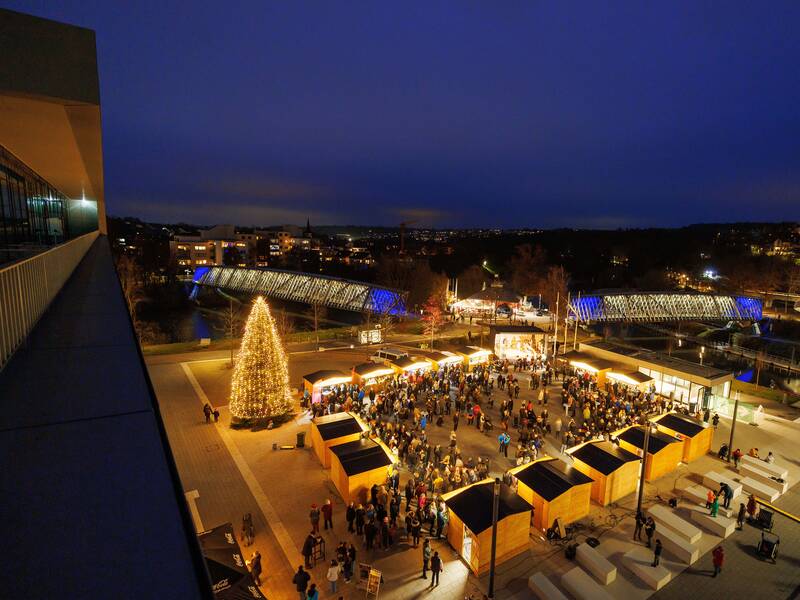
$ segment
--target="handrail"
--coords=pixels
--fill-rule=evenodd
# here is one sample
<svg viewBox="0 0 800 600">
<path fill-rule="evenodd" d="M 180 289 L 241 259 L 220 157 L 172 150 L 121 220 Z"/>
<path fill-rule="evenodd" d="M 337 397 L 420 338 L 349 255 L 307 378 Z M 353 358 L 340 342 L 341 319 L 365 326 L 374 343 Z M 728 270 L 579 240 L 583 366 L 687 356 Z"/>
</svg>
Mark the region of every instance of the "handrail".
<svg viewBox="0 0 800 600">
<path fill-rule="evenodd" d="M 99 231 L 93 231 L 40 253 L 7 265 L 0 268 L 0 371 L 4 368 L 15 351 L 20 347 L 98 236 Z"/>
</svg>

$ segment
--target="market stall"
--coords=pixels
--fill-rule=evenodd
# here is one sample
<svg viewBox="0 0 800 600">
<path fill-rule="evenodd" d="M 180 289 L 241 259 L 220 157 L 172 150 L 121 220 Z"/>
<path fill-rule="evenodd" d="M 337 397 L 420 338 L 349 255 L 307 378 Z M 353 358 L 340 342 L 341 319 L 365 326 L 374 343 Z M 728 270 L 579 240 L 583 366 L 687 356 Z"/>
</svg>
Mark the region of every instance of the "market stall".
<svg viewBox="0 0 800 600">
<path fill-rule="evenodd" d="M 640 458 L 635 454 L 620 448 L 609 442 L 603 441 L 599 442 L 595 441 L 585 443 L 569 451 L 573 461 L 573 466 L 593 480 L 591 491 L 591 499 L 603 506 L 613 503 L 635 491 L 637 487 L 640 467 Z"/>
<path fill-rule="evenodd" d="M 373 485 L 382 485 L 386 483 L 390 469 L 395 460 L 388 448 L 381 442 L 366 438 L 330 447 L 331 461 L 331 468 L 330 477 L 345 503 L 353 502 L 366 504 L 369 491 Z"/>
<path fill-rule="evenodd" d="M 601 359 L 580 351 L 572 350 L 558 357 L 559 360 L 565 362 L 579 374 L 585 373 L 596 378 L 597 387 L 601 388 L 605 385 L 607 373 L 616 365 L 612 361 Z"/>
<path fill-rule="evenodd" d="M 547 337 L 545 331 L 535 326 L 490 324 L 489 329 L 489 338 L 495 355 L 499 358 L 514 361 L 521 358 L 534 359 L 547 353 Z"/>
<path fill-rule="evenodd" d="M 449 519 L 446 539 L 467 564 L 472 572 L 478 576 L 487 572 L 490 566 L 491 552 L 494 480 L 487 479 L 442 495 L 448 511 Z M 505 484 L 501 484 L 500 489 L 496 549 L 496 563 L 499 564 L 529 549 L 529 533 L 531 513 L 531 505 L 517 495 Z"/>
<path fill-rule="evenodd" d="M 475 346 L 460 346 L 453 348 L 453 352 L 463 357 L 463 364 L 467 370 L 472 370 L 475 366 L 488 364 L 492 354 L 490 350 Z"/>
<path fill-rule="evenodd" d="M 593 480 L 577 469 L 551 457 L 544 457 L 531 463 L 510 470 L 509 472 L 517 481 L 517 494 L 533 506 L 533 527 L 541 532 L 552 526 L 557 518 L 564 525 L 574 522 L 589 514 L 590 499 Z"/>
<path fill-rule="evenodd" d="M 350 442 L 357 441 L 368 428 L 353 414 L 346 412 L 320 416 L 313 419 L 310 426 L 310 436 L 311 444 L 323 467 L 327 468 L 331 467 L 331 458 L 330 449 L 334 446 Z"/>
<path fill-rule="evenodd" d="M 642 391 L 646 391 L 649 386 L 653 384 L 653 378 L 650 376 L 633 369 L 629 366 L 618 364 L 614 364 L 606 373 L 606 378 L 612 383 L 616 383 L 625 386 L 635 388 Z"/>
<path fill-rule="evenodd" d="M 435 370 L 438 370 L 448 366 L 463 364 L 463 357 L 450 351 L 431 351 L 424 354 L 424 358 L 432 362 Z"/>
<path fill-rule="evenodd" d="M 648 454 L 645 467 L 645 481 L 652 481 L 675 470 L 682 459 L 683 453 L 683 442 L 675 437 L 656 431 L 650 433 L 648 445 Z M 645 431 L 644 426 L 632 426 L 612 434 L 612 438 L 617 440 L 621 448 L 641 457 L 643 452 Z"/>
<path fill-rule="evenodd" d="M 368 362 L 357 365 L 353 368 L 353 382 L 363 387 L 380 386 L 386 381 L 392 378 L 396 372 L 392 367 L 382 364 L 377 364 L 372 362 Z"/>
<path fill-rule="evenodd" d="M 704 422 L 678 413 L 673 412 L 661 416 L 653 420 L 659 431 L 683 441 L 683 449 L 682 460 L 687 463 L 706 455 L 711 449 L 713 441 L 714 429 Z"/>
<path fill-rule="evenodd" d="M 316 403 L 321 401 L 323 397 L 329 393 L 333 387 L 343 384 L 352 382 L 352 376 L 338 370 L 320 370 L 303 376 L 303 385 L 304 389 L 311 397 L 312 403 Z"/>
<path fill-rule="evenodd" d="M 395 373 L 403 377 L 407 377 L 433 370 L 433 363 L 425 358 L 414 356 L 412 357 L 403 357 L 387 363 L 395 369 Z"/>
<path fill-rule="evenodd" d="M 212 586 L 214 597 L 220 600 L 235 600 L 243 598 L 248 598 L 257 600 L 265 598 L 255 584 L 246 564 L 245 559 L 236 540 L 236 536 L 231 522 L 197 534 Z"/>
</svg>

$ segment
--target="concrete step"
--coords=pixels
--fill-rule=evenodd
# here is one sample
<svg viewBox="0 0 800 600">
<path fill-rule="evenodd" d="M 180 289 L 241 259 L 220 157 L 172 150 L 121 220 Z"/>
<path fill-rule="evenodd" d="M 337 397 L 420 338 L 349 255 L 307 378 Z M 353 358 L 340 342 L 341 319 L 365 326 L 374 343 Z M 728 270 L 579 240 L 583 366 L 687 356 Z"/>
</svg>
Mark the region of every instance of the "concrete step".
<svg viewBox="0 0 800 600">
<path fill-rule="evenodd" d="M 657 528 L 653 538 L 653 544 L 657 539 L 661 540 L 664 550 L 679 561 L 689 565 L 693 564 L 699 557 L 699 548 L 694 544 L 688 542 L 672 530 L 667 527 Z"/>
<path fill-rule="evenodd" d="M 682 494 L 685 501 L 690 504 L 697 504 L 705 509 L 708 489 L 700 485 L 696 485 L 682 490 Z M 733 516 L 734 511 L 733 508 L 725 508 L 721 505 L 719 508 L 719 514 L 729 518 Z"/>
<path fill-rule="evenodd" d="M 736 499 L 742 492 L 742 486 L 734 481 L 728 474 L 723 475 L 715 471 L 707 472 L 703 477 L 703 485 L 716 492 L 719 490 L 721 482 L 725 482 L 731 489 L 733 493 L 733 499 Z"/>
<path fill-rule="evenodd" d="M 704 507 L 698 506 L 690 508 L 692 521 L 696 523 L 714 535 L 722 538 L 726 538 L 734 532 L 736 527 L 736 521 L 732 519 L 719 514 L 715 517 L 710 517 L 709 510 Z"/>
<path fill-rule="evenodd" d="M 741 480 L 741 484 L 744 490 L 748 493 L 756 495 L 756 496 L 773 502 L 780 496 L 780 492 L 774 488 L 769 486 L 750 477 L 745 477 Z"/>
<path fill-rule="evenodd" d="M 623 555 L 622 559 L 623 565 L 635 575 L 640 580 L 654 590 L 659 590 L 671 580 L 672 575 L 670 571 L 661 565 L 652 568 L 653 555 L 652 550 L 642 547 L 636 547 Z"/>
<path fill-rule="evenodd" d="M 578 545 L 576 555 L 577 561 L 584 569 L 590 573 L 603 585 L 607 585 L 615 580 L 617 573 L 616 567 L 610 562 L 595 548 L 585 543 Z"/>
<path fill-rule="evenodd" d="M 528 582 L 528 586 L 531 591 L 538 600 L 568 600 L 566 596 L 557 588 L 547 576 L 540 572 L 537 572 L 529 577 Z"/>
<path fill-rule="evenodd" d="M 740 467 L 740 474 L 753 479 L 775 489 L 781 494 L 785 494 L 789 487 L 787 481 L 779 482 L 772 478 L 772 474 L 762 469 L 758 465 L 746 464 L 742 464 Z"/>
<path fill-rule="evenodd" d="M 561 580 L 562 586 L 577 600 L 614 600 L 612 595 L 598 583 L 585 571 L 581 567 L 577 566 L 562 575 Z"/>
<path fill-rule="evenodd" d="M 768 463 L 760 459 L 744 455 L 739 465 L 749 464 L 757 466 L 758 468 L 768 472 L 772 475 L 786 480 L 788 476 L 788 470 L 784 467 L 780 466 L 775 463 Z"/>
<path fill-rule="evenodd" d="M 666 506 L 657 504 L 647 509 L 648 514 L 655 520 L 657 525 L 656 534 L 665 528 L 669 528 L 686 541 L 691 544 L 698 542 L 702 536 L 702 532 L 696 527 L 689 522 L 679 516 Z"/>
</svg>

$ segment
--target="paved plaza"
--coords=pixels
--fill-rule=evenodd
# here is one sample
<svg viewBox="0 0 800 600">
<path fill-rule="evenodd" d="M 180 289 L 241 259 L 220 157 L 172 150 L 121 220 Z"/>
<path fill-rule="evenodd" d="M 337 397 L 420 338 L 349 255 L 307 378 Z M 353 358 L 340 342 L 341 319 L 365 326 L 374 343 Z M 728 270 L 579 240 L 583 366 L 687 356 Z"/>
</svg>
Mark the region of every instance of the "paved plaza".
<svg viewBox="0 0 800 600">
<path fill-rule="evenodd" d="M 446 561 L 440 586 L 432 591 L 421 577 L 421 552 L 402 539 L 389 550 L 365 551 L 359 541 L 345 531 L 344 504 L 310 448 L 273 451 L 273 445 L 294 445 L 296 432 L 308 430 L 308 415 L 299 411 L 294 420 L 272 431 L 231 430 L 226 406 L 231 372 L 224 351 L 150 357 L 148 366 L 184 486 L 193 498 L 198 527 L 208 528 L 230 521 L 238 532 L 244 512 L 253 513 L 256 530 L 255 545 L 242 548 L 248 557 L 257 548 L 263 557 L 262 589 L 269 598 L 297 598 L 291 583 L 292 573 L 302 561 L 300 549 L 309 529 L 308 513 L 311 502 L 322 503 L 328 497 L 334 502 L 334 531 L 323 532 L 330 558 L 338 541 L 356 541 L 357 562 L 369 563 L 384 573 L 380 598 L 461 598 L 472 593 L 478 599 L 487 589 L 488 577 L 475 578 L 444 540 L 432 543 Z M 700 591 L 703 598 L 788 597 L 800 586 L 800 525 L 778 516 L 775 529 L 781 536 L 781 551 L 776 565 L 761 562 L 753 553 L 760 532 L 749 525 L 723 542 L 727 557 L 721 578 L 710 578 L 710 551 L 721 540 L 705 532 L 700 547 L 704 554 L 690 569 L 667 558 L 661 562 L 677 576 L 654 598 L 684 598 L 688 589 Z M 601 541 L 599 548 L 620 570 L 617 580 L 606 588 L 616 598 L 645 599 L 653 594 L 622 567 L 620 556 L 635 546 L 632 539 L 635 494 L 606 509 L 593 504 L 590 515 L 578 526 L 575 542 L 592 535 Z M 552 543 L 533 534 L 529 551 L 498 566 L 495 597 L 502 600 L 533 597 L 527 586 L 528 577 L 539 570 L 553 579 L 576 565 L 564 557 L 564 543 Z M 800 461 L 795 457 L 800 424 L 768 417 L 760 427 L 738 425 L 735 445 L 745 450 L 752 446 L 775 452 L 778 463 L 790 469 L 790 483 L 800 478 Z M 698 474 L 729 467 L 710 454 L 645 487 L 645 506 L 665 501 L 679 490 L 700 482 Z M 290 354 L 290 381 L 295 387 L 303 374 L 323 368 L 347 369 L 367 358 L 365 349 L 340 349 L 323 352 L 299 352 Z M 501 475 L 513 462 L 497 454 L 496 432 L 484 435 L 462 421 L 457 433 L 463 457 L 489 456 L 492 475 Z M 330 594 L 324 577 L 327 566 L 321 563 L 312 570 L 312 580 L 319 585 L 321 598 L 364 598 L 364 591 L 340 579 L 338 593 Z M 221 410 L 220 423 L 206 425 L 201 408 L 206 400 Z M 800 512 L 798 492 L 791 490 L 776 503 L 792 513 Z M 428 426 L 428 434 L 433 443 L 445 443 L 451 431 L 447 420 L 444 427 Z M 552 419 L 563 415 L 555 385 L 551 391 L 549 409 Z M 714 438 L 714 450 L 729 438 L 728 424 L 723 420 Z M 545 452 L 558 457 L 554 438 L 548 435 Z M 522 375 L 521 398 L 526 400 L 533 395 Z M 487 410 L 498 424 L 498 408 Z M 495 391 L 496 407 L 503 391 Z M 401 486 L 409 474 L 403 470 Z"/>
</svg>

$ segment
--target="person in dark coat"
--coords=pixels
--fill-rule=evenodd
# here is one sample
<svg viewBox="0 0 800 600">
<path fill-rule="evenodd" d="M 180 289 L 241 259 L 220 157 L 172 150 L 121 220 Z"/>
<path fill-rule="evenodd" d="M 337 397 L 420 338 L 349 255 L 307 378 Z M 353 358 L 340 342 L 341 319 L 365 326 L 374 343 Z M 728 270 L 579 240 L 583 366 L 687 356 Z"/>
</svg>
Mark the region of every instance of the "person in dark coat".
<svg viewBox="0 0 800 600">
<path fill-rule="evenodd" d="M 656 529 L 656 524 L 652 517 L 648 517 L 644 528 L 647 539 L 647 543 L 646 546 L 650 549 L 652 538 Z"/>
<path fill-rule="evenodd" d="M 646 522 L 644 515 L 639 511 L 635 517 L 635 528 L 633 536 L 633 541 L 641 541 L 641 536 L 642 530 Z"/>
<path fill-rule="evenodd" d="M 311 577 L 308 572 L 305 571 L 302 565 L 298 567 L 298 569 L 293 578 L 292 582 L 296 587 L 296 591 L 298 592 L 300 600 L 305 600 L 306 596 L 306 592 Z"/>
<path fill-rule="evenodd" d="M 440 573 L 443 569 L 442 561 L 437 550 L 437 552 L 435 552 L 430 562 L 431 579 L 431 583 L 430 587 L 439 586 L 439 577 Z"/>
<path fill-rule="evenodd" d="M 307 537 L 303 545 L 302 549 L 302 553 L 305 559 L 305 568 L 312 568 L 311 561 L 311 557 L 313 554 L 313 550 L 316 542 L 315 534 L 313 530 Z"/>
<path fill-rule="evenodd" d="M 374 539 L 377 532 L 377 528 L 373 520 L 369 520 L 364 527 L 364 532 L 366 544 L 366 549 L 371 550 L 373 546 Z"/>
<path fill-rule="evenodd" d="M 653 561 L 652 566 L 655 567 L 659 565 L 660 557 L 662 550 L 662 544 L 660 539 L 657 539 L 654 550 L 654 557 Z"/>
<path fill-rule="evenodd" d="M 354 523 L 356 516 L 356 510 L 353 502 L 350 502 L 346 510 L 346 520 L 348 524 L 347 531 L 351 533 L 355 531 L 354 527 Z"/>
<path fill-rule="evenodd" d="M 259 552 L 255 551 L 252 556 L 250 562 L 250 569 L 251 575 L 256 585 L 261 586 L 260 575 L 262 571 L 261 556 Z"/>
</svg>

